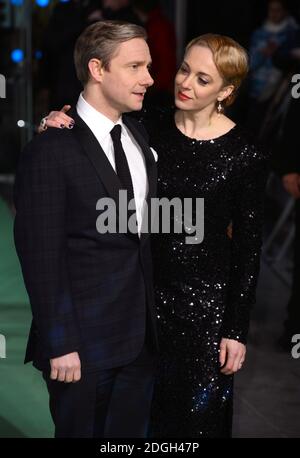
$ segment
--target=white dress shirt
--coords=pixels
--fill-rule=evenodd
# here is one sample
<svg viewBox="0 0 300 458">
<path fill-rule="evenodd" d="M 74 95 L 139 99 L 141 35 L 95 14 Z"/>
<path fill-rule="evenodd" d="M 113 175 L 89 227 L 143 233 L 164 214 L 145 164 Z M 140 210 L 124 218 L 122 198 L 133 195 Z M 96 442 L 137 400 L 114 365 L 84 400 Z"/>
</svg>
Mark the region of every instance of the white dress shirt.
<svg viewBox="0 0 300 458">
<path fill-rule="evenodd" d="M 136 207 L 136 211 L 138 230 L 139 236 L 141 231 L 143 211 L 148 190 L 148 182 L 144 156 L 140 147 L 129 130 L 122 121 L 122 117 L 115 123 L 91 106 L 84 98 L 81 93 L 77 103 L 77 113 L 90 128 L 109 160 L 112 167 L 116 171 L 114 151 L 113 142 L 110 133 L 116 123 L 121 125 L 121 141 L 127 160 L 131 175 L 133 186 Z M 157 161 L 157 153 L 151 148 L 156 161 Z"/>
</svg>

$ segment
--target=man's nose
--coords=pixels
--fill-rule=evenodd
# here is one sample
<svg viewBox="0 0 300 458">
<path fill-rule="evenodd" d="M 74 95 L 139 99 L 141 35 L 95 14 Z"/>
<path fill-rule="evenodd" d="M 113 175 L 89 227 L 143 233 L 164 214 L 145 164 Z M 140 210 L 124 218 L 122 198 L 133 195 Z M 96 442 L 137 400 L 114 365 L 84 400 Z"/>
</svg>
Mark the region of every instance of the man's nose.
<svg viewBox="0 0 300 458">
<path fill-rule="evenodd" d="M 153 85 L 154 83 L 154 81 L 148 69 L 145 73 L 144 78 L 142 84 L 143 85 L 147 87 L 149 87 Z"/>
</svg>

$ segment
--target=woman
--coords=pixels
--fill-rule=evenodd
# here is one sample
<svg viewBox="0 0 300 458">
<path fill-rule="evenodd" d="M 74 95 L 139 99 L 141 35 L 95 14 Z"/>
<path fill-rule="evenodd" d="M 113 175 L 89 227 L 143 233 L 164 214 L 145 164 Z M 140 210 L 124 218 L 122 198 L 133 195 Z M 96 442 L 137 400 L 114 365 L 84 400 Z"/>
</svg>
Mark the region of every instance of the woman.
<svg viewBox="0 0 300 458">
<path fill-rule="evenodd" d="M 154 397 L 151 434 L 155 437 L 227 437 L 231 436 L 233 385 L 233 374 L 241 368 L 245 359 L 249 312 L 255 300 L 255 290 L 258 273 L 261 238 L 263 193 L 267 174 L 266 156 L 255 148 L 241 128 L 223 114 L 223 109 L 232 103 L 239 87 L 249 70 L 246 51 L 229 37 L 207 34 L 194 39 L 187 47 L 184 60 L 175 78 L 175 98 L 176 110 L 168 113 L 164 111 L 142 115 L 151 137 L 150 144 L 159 152 L 159 197 L 205 198 L 205 235 L 202 244 L 185 244 L 185 234 L 162 234 L 155 237 L 154 247 L 157 313 L 159 326 L 161 353 L 160 370 Z M 65 113 L 53 112 L 46 121 L 49 126 L 69 126 L 72 120 Z M 232 240 L 226 236 L 226 228 L 232 220 L 233 227 Z"/>
</svg>

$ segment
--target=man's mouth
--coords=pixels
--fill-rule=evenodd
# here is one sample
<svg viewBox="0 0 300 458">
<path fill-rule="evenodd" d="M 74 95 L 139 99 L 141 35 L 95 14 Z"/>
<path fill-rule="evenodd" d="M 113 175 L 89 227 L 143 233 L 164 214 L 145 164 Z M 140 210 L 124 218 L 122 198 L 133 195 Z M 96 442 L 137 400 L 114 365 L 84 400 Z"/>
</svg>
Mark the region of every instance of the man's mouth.
<svg viewBox="0 0 300 458">
<path fill-rule="evenodd" d="M 137 96 L 142 99 L 144 98 L 146 92 L 134 92 L 133 94 Z"/>
</svg>

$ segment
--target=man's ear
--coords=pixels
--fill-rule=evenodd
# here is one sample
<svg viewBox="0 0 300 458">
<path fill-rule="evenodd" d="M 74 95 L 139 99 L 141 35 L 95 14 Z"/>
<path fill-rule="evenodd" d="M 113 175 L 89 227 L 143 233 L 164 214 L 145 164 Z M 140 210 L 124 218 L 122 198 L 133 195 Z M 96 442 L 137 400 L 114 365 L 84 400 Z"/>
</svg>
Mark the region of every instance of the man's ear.
<svg viewBox="0 0 300 458">
<path fill-rule="evenodd" d="M 100 60 L 96 58 L 92 58 L 88 63 L 88 66 L 91 78 L 98 82 L 101 82 L 103 77 L 104 72 L 104 68 L 102 64 L 101 60 Z"/>
</svg>

